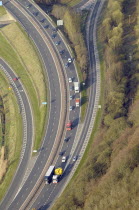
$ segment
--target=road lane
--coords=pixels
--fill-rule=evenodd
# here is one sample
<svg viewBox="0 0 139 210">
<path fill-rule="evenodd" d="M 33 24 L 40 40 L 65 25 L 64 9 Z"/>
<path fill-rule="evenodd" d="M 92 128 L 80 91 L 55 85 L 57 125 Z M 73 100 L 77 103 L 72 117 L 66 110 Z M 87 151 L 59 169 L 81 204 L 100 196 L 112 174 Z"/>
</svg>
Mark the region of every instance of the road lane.
<svg viewBox="0 0 139 210">
<path fill-rule="evenodd" d="M 14 189 L 9 201 L 12 200 L 15 195 L 15 191 L 17 190 L 17 185 L 20 184 L 23 175 L 30 157 L 30 152 L 32 148 L 33 124 L 32 114 L 31 107 L 30 103 L 25 90 L 20 80 L 13 82 L 11 78 L 13 78 L 17 77 L 17 76 L 12 69 L 4 60 L 0 58 L 0 63 L 1 67 L 10 81 L 11 86 L 17 97 L 20 112 L 22 116 L 23 122 L 23 146 L 21 154 L 20 159 L 19 165 L 16 172 L 16 176 L 20 177 L 18 178 L 20 179 L 16 180 L 16 185 L 14 180 L 13 182 L 12 180 L 11 187 L 12 188 Z M 20 90 L 23 90 L 21 93 Z"/>
<path fill-rule="evenodd" d="M 74 116 L 75 122 L 73 123 L 77 123 L 79 116 L 78 118 L 79 114 L 76 115 L 78 116 L 75 116 L 75 113 L 80 113 L 79 112 L 79 110 L 76 111 L 76 112 L 75 111 L 73 115 L 72 111 L 70 116 L 71 120 Z M 71 135 L 71 139 L 73 139 L 75 135 L 77 127 L 75 127 L 75 130 L 74 128 L 72 135 L 74 136 L 72 137 Z M 67 69 L 70 70 L 73 72 L 73 68 L 72 70 L 73 66 L 73 64 L 71 64 L 71 66 Z M 65 58 L 64 62 L 67 62 L 67 58 L 70 56 L 66 51 L 67 55 L 66 58 L 64 57 Z M 21 23 L 22 21 L 22 17 L 20 20 L 21 15 L 21 13 L 18 18 L 20 21 Z M 77 77 L 76 74 L 72 74 L 75 76 L 73 76 L 75 79 L 76 82 L 77 80 L 76 81 Z M 28 24 L 29 23 L 24 22 L 24 28 L 25 27 L 27 28 L 27 25 L 25 26 L 25 24 Z M 73 142 L 72 141 L 70 147 L 69 145 L 69 149 L 70 151 Z M 61 46 L 64 47 L 64 45 L 62 46 L 63 43 L 61 42 L 60 46 L 58 46 L 58 48 Z M 42 45 L 40 45 L 39 48 L 40 49 Z M 27 188 L 26 187 L 27 190 L 26 191 L 29 189 Z M 27 30 L 29 32 L 28 28 Z M 39 41 L 40 43 L 42 42 L 40 41 Z M 37 33 L 32 33 L 35 34 Z M 70 76 L 72 75 L 71 73 Z M 36 172 L 35 175 L 36 177 Z M 67 72 L 69 72 L 68 70 Z M 22 197 L 24 197 L 23 195 Z M 15 15 L 15 12 L 14 13 Z M 30 33 L 29 34 L 30 36 Z M 19 203 L 18 204 L 19 206 Z"/>
</svg>

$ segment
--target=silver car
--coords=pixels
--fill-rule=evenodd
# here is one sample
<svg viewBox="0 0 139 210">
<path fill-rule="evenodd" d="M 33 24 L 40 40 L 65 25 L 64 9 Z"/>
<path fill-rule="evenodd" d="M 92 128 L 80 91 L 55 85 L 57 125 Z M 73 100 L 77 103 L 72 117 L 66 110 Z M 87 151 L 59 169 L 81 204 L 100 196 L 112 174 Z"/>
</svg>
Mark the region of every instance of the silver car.
<svg viewBox="0 0 139 210">
<path fill-rule="evenodd" d="M 71 100 L 74 98 L 71 96 L 68 98 Z"/>
<path fill-rule="evenodd" d="M 69 78 L 69 83 L 72 83 L 72 78 Z"/>
<path fill-rule="evenodd" d="M 63 156 L 62 158 L 62 162 L 66 162 L 66 156 Z"/>
<path fill-rule="evenodd" d="M 73 158 L 73 162 L 75 162 L 77 160 L 77 156 L 74 156 Z"/>
<path fill-rule="evenodd" d="M 72 111 L 73 109 L 73 107 L 71 105 L 69 108 L 69 111 Z"/>
</svg>

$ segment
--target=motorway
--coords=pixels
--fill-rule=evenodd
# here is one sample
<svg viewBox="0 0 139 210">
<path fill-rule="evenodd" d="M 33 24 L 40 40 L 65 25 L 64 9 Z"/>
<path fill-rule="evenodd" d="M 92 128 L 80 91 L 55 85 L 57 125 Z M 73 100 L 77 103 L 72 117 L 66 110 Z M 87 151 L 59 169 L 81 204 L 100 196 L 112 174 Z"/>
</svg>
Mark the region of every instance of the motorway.
<svg viewBox="0 0 139 210">
<path fill-rule="evenodd" d="M 89 102 L 89 109 L 88 109 L 85 121 L 85 126 L 83 127 L 83 131 L 79 140 L 76 149 L 74 146 L 74 140 L 79 122 L 79 111 L 78 109 L 71 111 L 69 117 L 73 122 L 74 128 L 70 134 L 66 133 L 64 137 L 70 137 L 70 141 L 68 143 L 64 143 L 60 151 L 65 151 L 65 155 L 70 157 L 69 158 L 66 168 L 64 163 L 62 166 L 66 169 L 62 179 L 58 185 L 52 185 L 54 184 L 46 185 L 42 184 L 42 187 L 39 193 L 35 199 L 36 201 L 32 204 L 27 209 L 34 207 L 37 209 L 45 209 L 49 207 L 52 203 L 63 187 L 63 186 L 68 178 L 71 170 L 74 166 L 72 159 L 74 155 L 78 155 L 82 148 L 83 143 L 86 137 L 93 111 L 96 94 L 96 89 L 95 58 L 93 54 L 94 59 L 93 62 L 94 63 L 93 70 L 94 71 L 90 73 L 91 79 L 93 74 L 93 80 L 90 80 L 88 87 L 90 93 Z M 26 205 L 22 205 L 36 183 L 43 168 L 51 150 L 53 143 L 54 138 L 53 137 L 50 143 L 49 139 L 50 137 L 50 133 L 47 129 L 47 133 L 43 145 L 44 150 L 41 151 L 33 169 L 25 184 L 14 200 L 9 207 L 8 199 L 6 202 L 7 196 L 2 204 L 2 209 L 25 209 Z M 12 2 L 8 2 L 5 6 L 16 18 L 25 28 L 28 34 L 32 37 L 38 48 L 43 58 L 43 61 L 47 60 L 46 64 L 47 68 L 48 76 L 53 72 L 55 74 L 53 77 L 55 82 L 59 79 L 56 73 L 55 68 L 51 68 L 53 62 L 50 60 L 53 58 L 47 58 L 49 51 L 43 42 L 43 40 L 30 21 L 28 21 L 27 17 L 19 11 L 17 7 L 13 6 Z M 65 63 L 70 55 L 63 41 L 57 32 L 56 37 L 54 41 L 61 41 L 60 45 L 57 46 L 58 51 L 65 49 L 64 55 L 62 55 L 62 59 Z M 72 63 L 66 71 L 67 77 L 65 78 L 73 77 L 74 81 L 78 81 L 77 75 L 73 64 Z M 40 27 L 41 31 L 47 30 L 48 35 L 51 36 L 53 32 L 51 27 L 45 30 L 45 26 L 50 24 L 45 16 L 45 20 L 42 24 L 42 21 Z M 39 11 L 37 17 L 35 15 L 35 19 L 39 20 L 39 23 L 44 18 L 44 14 Z M 28 15 L 36 13 L 37 8 L 32 5 L 29 9 Z M 56 166 L 61 166 L 61 157 L 60 157 L 55 160 Z M 61 96 L 56 94 L 55 98 L 51 101 L 57 102 L 60 97 Z M 94 16 L 95 18 L 100 1 L 98 4 L 96 4 Z M 74 100 L 71 100 L 71 105 L 75 106 Z M 27 1 L 22 2 L 22 3 L 26 6 Z M 56 115 L 55 121 L 59 119 Z M 60 99 L 59 101 L 58 107 L 60 107 Z M 49 81 L 53 81 L 53 80 L 49 79 Z M 48 71 L 50 67 L 50 72 Z M 73 150 L 75 152 L 70 152 Z M 52 133 L 54 133 L 54 129 Z M 51 91 L 51 85 L 50 88 Z M 58 85 L 57 88 L 58 91 Z M 73 94 L 73 92 L 70 93 Z"/>
<path fill-rule="evenodd" d="M 72 156 L 81 154 L 81 156 L 83 155 L 82 150 L 82 148 L 84 153 L 86 146 L 85 144 L 85 148 L 83 148 L 84 143 L 86 138 L 87 135 L 88 137 L 88 132 L 90 132 L 88 139 L 89 140 L 93 126 L 97 109 L 98 109 L 99 96 L 100 92 L 100 80 L 99 63 L 99 59 L 94 48 L 96 43 L 94 44 L 93 45 L 94 40 L 93 40 L 96 35 L 95 23 L 99 8 L 101 5 L 101 0 L 98 0 L 94 6 L 93 12 L 91 12 L 91 16 L 89 22 L 89 30 L 87 35 L 90 61 L 90 65 L 88 85 L 89 97 L 88 107 L 89 107 L 87 111 L 85 121 L 81 135 L 77 146 Z M 52 183 L 49 188 L 45 186 L 36 200 L 30 207 L 35 208 L 38 210 L 44 210 L 49 208 L 57 196 L 58 195 L 60 195 L 61 190 L 66 182 L 66 180 L 70 174 L 71 171 L 74 167 L 72 161 L 72 157 L 65 172 L 64 177 L 60 182 L 58 185 L 54 186 Z M 92 35 L 93 33 L 94 31 L 94 36 Z M 92 123 L 92 124 L 90 127 L 90 123 Z M 91 130 L 89 130 L 90 128 L 91 127 Z M 85 143 L 87 144 L 88 142 Z"/>
<path fill-rule="evenodd" d="M 25 88 L 23 86 L 21 80 L 13 81 L 13 78 L 17 77 L 14 72 L 8 64 L 4 60 L 0 58 L 0 67 L 3 71 L 9 80 L 9 85 L 13 90 L 17 98 L 17 100 L 19 107 L 19 111 L 22 116 L 23 126 L 23 144 L 20 159 L 18 168 L 16 172 L 16 176 L 20 177 L 19 178 L 16 182 L 12 182 L 11 187 L 16 190 L 18 190 L 17 185 L 21 182 L 22 178 L 22 176 L 25 172 L 26 167 L 29 160 L 32 147 L 32 143 L 33 127 L 33 123 L 31 107 Z M 10 199 L 13 197 L 11 196 L 9 199 Z"/>
<path fill-rule="evenodd" d="M 72 157 L 75 155 L 79 155 L 86 137 L 88 131 L 89 125 L 91 121 L 92 115 L 94 108 L 96 97 L 98 102 L 99 98 L 99 95 L 97 94 L 96 85 L 99 90 L 98 83 L 100 78 L 97 77 L 96 72 L 98 65 L 98 60 L 96 60 L 94 49 L 93 46 L 92 49 L 89 50 L 90 54 L 90 69 L 88 85 L 88 89 L 90 93 L 89 102 L 89 109 L 88 109 L 86 117 L 85 122 L 81 136 L 79 141 L 77 147 L 76 147 Z M 64 184 L 72 169 L 74 165 L 73 166 L 72 158 L 70 158 L 70 161 L 67 168 L 66 169 L 63 178 L 58 185 L 54 186 L 52 183 L 49 187 L 47 186 L 46 186 L 41 190 L 40 194 L 34 203 L 28 207 L 30 207 L 35 208 L 39 210 L 44 210 L 50 207 L 53 202 L 53 201 L 57 196 L 59 194 L 60 190 L 64 185 Z M 91 16 L 90 30 L 88 35 L 89 35 L 90 45 L 92 46 L 93 40 L 91 39 L 94 38 L 90 35 L 93 33 L 94 27 L 94 23 L 101 1 L 97 1 L 97 2 L 94 8 L 93 13 Z M 98 108 L 96 107 L 95 107 L 96 109 Z"/>
<path fill-rule="evenodd" d="M 10 206 L 9 200 L 11 199 L 14 189 L 15 188 L 10 188 L 7 195 L 3 201 L 0 207 L 2 209 L 19 209 L 22 203 L 28 195 L 31 190 L 35 185 L 40 175 L 49 156 L 52 149 L 57 132 L 58 128 L 60 116 L 61 96 L 60 92 L 60 88 L 59 78 L 57 74 L 55 63 L 52 57 L 50 54 L 49 50 L 44 42 L 44 40 L 40 34 L 36 29 L 33 24 L 29 21 L 27 16 L 22 13 L 19 7 L 13 6 L 12 2 L 5 1 L 5 6 L 18 20 L 24 27 L 29 35 L 34 41 L 38 48 L 41 55 L 47 71 L 49 83 L 49 87 L 51 91 L 51 95 L 50 99 L 51 103 L 50 117 L 49 124 L 47 128 L 47 132 L 42 146 L 43 150 L 39 153 L 38 158 L 32 171 L 25 184 L 21 190 L 17 195 L 13 203 Z M 71 141 L 72 142 L 76 133 L 78 123 L 79 119 L 79 109 L 70 113 L 70 117 L 74 120 L 73 124 L 75 128 L 74 128 L 72 133 L 70 133 L 70 139 L 71 137 L 70 145 L 72 145 Z M 72 63 L 69 68 L 69 77 L 73 77 L 75 82 L 77 80 L 77 76 L 74 70 L 74 66 Z M 63 60 L 66 62 L 69 55 L 67 51 L 64 54 Z M 44 24 L 48 24 L 47 20 L 45 20 L 45 23 L 41 24 L 42 28 L 39 26 L 41 30 L 45 32 Z M 65 48 L 64 44 L 62 44 L 62 39 L 59 47 L 58 45 L 59 50 Z M 43 18 L 40 13 L 37 17 L 39 21 Z M 50 36 L 52 33 L 52 28 L 48 29 Z M 35 7 L 34 9 L 32 5 L 32 13 L 34 13 Z M 71 106 L 73 102 L 74 106 L 75 105 L 74 101 L 71 101 Z M 59 39 L 58 34 L 55 40 Z M 67 149 L 67 143 L 64 148 Z M 66 150 L 65 153 L 66 155 Z M 18 181 L 18 176 L 17 179 Z M 20 196 L 20 201 L 19 199 Z"/>
</svg>

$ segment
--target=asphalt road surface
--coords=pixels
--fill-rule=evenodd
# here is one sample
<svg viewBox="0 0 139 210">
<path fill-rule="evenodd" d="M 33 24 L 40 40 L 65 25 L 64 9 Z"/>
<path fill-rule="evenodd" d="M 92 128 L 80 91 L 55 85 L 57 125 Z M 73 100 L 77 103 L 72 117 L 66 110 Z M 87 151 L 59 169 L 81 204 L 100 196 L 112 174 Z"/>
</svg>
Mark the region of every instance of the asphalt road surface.
<svg viewBox="0 0 139 210">
<path fill-rule="evenodd" d="M 81 133 L 81 137 L 77 147 L 76 148 L 74 153 L 72 156 L 71 160 L 68 165 L 63 176 L 63 178 L 57 185 L 51 184 L 51 186 L 49 188 L 48 186 L 44 187 L 42 191 L 39 196 L 31 207 L 34 208 L 36 208 L 38 210 L 43 210 L 47 209 L 52 206 L 50 205 L 52 204 L 64 185 L 74 165 L 74 162 L 72 161 L 74 156 L 78 156 L 79 155 L 88 132 L 89 124 L 90 124 L 93 111 L 95 102 L 95 98 L 98 97 L 97 93 L 96 88 L 101 88 L 96 86 L 97 82 L 96 66 L 98 61 L 99 60 L 96 61 L 94 48 L 93 47 L 93 36 L 92 36 L 94 28 L 94 24 L 95 20 L 101 1 L 97 1 L 92 14 L 90 24 L 91 22 L 90 27 L 89 32 L 90 30 L 89 39 L 89 45 L 91 46 L 89 50 L 90 58 L 90 66 L 88 86 L 89 92 L 90 93 L 88 105 L 89 108 L 88 108 L 86 116 L 82 134 Z"/>
<path fill-rule="evenodd" d="M 3 70 L 6 75 L 10 81 L 9 80 L 9 85 L 13 90 L 14 91 L 17 98 L 17 101 L 19 105 L 19 111 L 22 116 L 23 122 L 23 146 L 21 154 L 20 161 L 18 168 L 16 172 L 16 176 L 19 177 L 18 180 L 12 182 L 11 186 L 12 192 L 12 194 L 10 198 L 9 196 L 9 201 L 13 198 L 14 194 L 14 190 L 15 191 L 19 189 L 17 188 L 20 183 L 25 172 L 26 167 L 28 163 L 29 157 L 30 159 L 30 155 L 32 144 L 32 121 L 33 121 L 31 113 L 31 108 L 27 95 L 23 86 L 20 80 L 20 79 L 13 81 L 14 80 L 12 79 L 17 77 L 14 72 L 11 68 L 4 60 L 0 59 L 0 66 Z M 1 206 L 0 209 L 2 209 Z"/>
<path fill-rule="evenodd" d="M 91 18 L 90 32 L 89 43 L 92 47 L 90 47 L 90 52 L 89 50 L 90 56 L 90 66 L 89 77 L 88 86 L 85 88 L 88 88 L 90 93 L 89 102 L 87 113 L 84 125 L 82 134 L 79 142 L 76 148 L 66 169 L 62 179 L 57 185 L 52 184 L 49 186 L 44 186 L 40 194 L 33 205 L 30 207 L 34 208 L 33 207 L 39 210 L 44 210 L 50 207 L 54 200 L 56 198 L 67 179 L 74 165 L 74 162 L 72 161 L 74 156 L 78 156 L 79 155 L 86 137 L 94 108 L 95 98 L 98 97 L 96 93 L 96 86 L 97 82 L 96 67 L 96 62 L 100 62 L 98 61 L 96 61 L 95 54 L 93 46 L 93 38 L 92 36 L 94 28 L 94 23 L 101 1 L 97 1 L 97 2 L 93 11 Z M 57 165 L 59 165 L 61 160 L 59 159 L 58 158 Z M 70 153 L 71 147 L 69 151 L 69 155 L 70 157 Z M 63 149 L 64 151 L 64 147 L 63 145 Z"/>
<path fill-rule="evenodd" d="M 93 59 L 93 63 L 94 63 L 92 70 L 92 72 L 90 72 L 90 78 L 91 78 L 88 84 L 89 84 L 87 88 L 90 90 L 89 104 L 89 108 L 86 115 L 85 124 L 79 143 L 76 148 L 73 155 L 71 157 L 71 151 L 73 146 L 74 139 L 79 121 L 79 110 L 77 109 L 71 111 L 69 118 L 73 121 L 74 127 L 75 128 L 71 131 L 73 132 L 68 132 L 66 133 L 66 137 L 70 136 L 70 139 L 68 143 L 63 143 L 63 147 L 62 147 L 61 151 L 65 151 L 65 155 L 69 158 L 68 166 L 65 163 L 61 163 L 61 159 L 59 156 L 56 162 L 56 166 L 61 166 L 61 164 L 62 164 L 63 168 L 66 166 L 65 171 L 63 175 L 62 180 L 56 185 L 53 184 L 47 185 L 44 184 L 38 197 L 32 207 L 34 207 L 38 209 L 45 209 L 49 207 L 59 193 L 71 172 L 73 167 L 74 167 L 74 162 L 73 164 L 72 159 L 74 155 L 78 155 L 80 152 L 87 133 L 93 110 L 94 106 L 94 103 L 96 95 L 96 84 L 95 61 L 94 52 L 92 48 Z M 44 150 L 42 150 L 32 171 L 27 181 L 11 205 L 9 209 L 11 210 L 14 209 L 23 209 L 21 206 L 27 196 L 32 188 L 35 184 L 37 179 L 39 176 L 39 172 L 43 169 L 44 161 L 43 159 L 47 160 L 48 159 L 43 157 L 44 153 Z M 57 47 L 58 51 L 62 49 L 62 50 L 65 49 L 66 53 L 65 52 L 62 56 L 63 61 L 64 65 L 67 61 L 67 58 L 70 56 L 66 49 L 64 44 L 58 34 L 57 34 L 53 42 L 61 41 L 61 42 Z M 67 69 L 67 78 L 69 77 L 73 77 L 75 82 L 77 79 L 73 63 Z M 14 11 L 14 8 L 9 8 L 10 12 L 11 10 L 17 18 L 24 26 L 29 34 L 31 33 L 27 26 L 22 22 L 23 18 L 23 16 L 20 20 L 20 14 L 16 14 L 17 10 L 17 7 Z M 36 17 L 36 15 L 34 16 L 40 21 L 42 21 L 43 15 L 39 12 Z M 100 2 L 99 1 L 96 5 L 93 16 L 93 18 L 95 18 L 98 7 Z M 36 10 L 32 4 L 28 11 L 30 11 L 35 14 Z M 52 28 L 51 27 L 46 29 L 50 36 L 53 34 Z M 46 19 L 45 22 L 41 23 L 44 27 L 49 24 L 49 26 L 51 25 L 50 24 Z M 73 99 L 70 103 L 74 106 L 75 102 Z M 10 5 L 10 3 L 8 3 L 4 6 Z M 75 93 L 71 92 L 71 96 Z M 42 164 L 42 167 L 37 168 Z M 41 160 L 43 162 L 40 164 Z M 52 145 L 49 147 L 52 148 Z M 78 115 L 76 115 L 77 113 L 78 111 Z M 93 25 L 92 28 L 93 30 Z M 35 173 L 35 178 L 34 176 Z"/>
<path fill-rule="evenodd" d="M 9 209 L 19 209 L 22 203 L 28 195 L 32 188 L 35 184 L 47 160 L 52 148 L 56 134 L 58 125 L 59 124 L 60 110 L 61 104 L 60 106 L 61 99 L 59 86 L 59 79 L 56 71 L 55 70 L 54 62 L 51 56 L 47 47 L 38 33 L 35 28 L 19 10 L 12 5 L 12 3 L 5 1 L 5 5 L 23 25 L 25 28 L 28 34 L 32 37 L 38 48 L 40 52 L 46 67 L 47 67 L 47 71 L 49 79 L 50 84 L 51 96 L 51 112 L 50 114 L 51 120 L 49 120 L 49 124 L 47 128 L 47 132 L 42 148 L 35 165 L 30 175 L 25 184 L 19 193 L 14 201 L 10 206 Z M 75 127 L 73 131 L 70 135 L 72 140 L 73 139 L 74 139 L 78 123 L 79 117 L 79 110 L 74 110 L 72 115 L 72 111 L 70 118 L 74 119 L 73 125 Z M 14 189 L 12 188 L 11 188 L 8 193 L 6 197 L 2 203 L 0 208 L 5 209 L 7 209 L 9 205 L 9 201 L 13 193 Z M 71 77 L 74 77 L 74 81 L 77 81 L 77 77 L 75 72 L 73 68 L 73 64 L 71 64 L 68 70 Z M 63 60 L 67 61 L 68 52 L 66 52 L 65 51 Z M 59 47 L 58 45 L 57 47 L 59 50 L 65 46 L 62 46 L 62 39 Z M 49 33 L 52 34 L 53 32 L 51 27 Z M 42 17 L 38 15 L 38 19 L 42 18 Z M 73 101 L 69 103 L 71 103 L 76 104 Z M 18 182 L 18 178 L 17 176 L 17 180 Z M 45 27 L 44 30 L 46 30 Z"/>
</svg>

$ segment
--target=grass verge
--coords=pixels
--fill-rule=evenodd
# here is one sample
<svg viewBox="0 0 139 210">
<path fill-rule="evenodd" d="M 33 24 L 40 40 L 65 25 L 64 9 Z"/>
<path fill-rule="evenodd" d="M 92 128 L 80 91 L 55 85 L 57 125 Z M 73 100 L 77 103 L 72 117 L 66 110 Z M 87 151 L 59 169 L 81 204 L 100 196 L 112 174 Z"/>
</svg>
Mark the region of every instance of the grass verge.
<svg viewBox="0 0 139 210">
<path fill-rule="evenodd" d="M 97 47 L 98 47 L 100 63 L 101 83 L 101 89 L 99 103 L 101 105 L 101 109 L 98 109 L 96 116 L 96 117 L 92 133 L 91 134 L 89 141 L 83 156 L 71 180 L 67 186 L 65 190 L 68 190 L 69 185 L 71 185 L 74 181 L 75 177 L 79 175 L 79 174 L 83 168 L 83 166 L 88 156 L 88 154 L 92 144 L 93 144 L 94 139 L 97 134 L 97 133 L 99 130 L 100 125 L 102 118 L 103 113 L 104 99 L 104 87 L 103 89 L 104 83 L 103 85 L 104 77 L 104 63 L 102 53 L 102 47 L 100 43 L 98 41 L 97 43 Z M 83 117 L 84 115 L 84 109 L 83 111 Z M 80 76 L 80 73 L 79 74 Z"/>
<path fill-rule="evenodd" d="M 101 105 L 101 109 L 98 109 L 96 116 L 96 117 L 92 133 L 91 134 L 88 144 L 84 153 L 83 158 L 82 158 L 80 163 L 73 177 L 73 180 L 78 174 L 79 172 L 80 174 L 80 169 L 81 169 L 88 156 L 89 151 L 96 135 L 97 135 L 98 130 L 99 132 L 99 128 L 102 118 L 103 111 L 104 99 L 103 83 L 102 81 L 105 81 L 103 80 L 104 78 L 103 63 L 103 62 L 104 61 L 100 60 L 101 73 L 101 90 L 99 104 Z"/>
<path fill-rule="evenodd" d="M 0 182 L 0 200 L 2 199 L 7 191 L 8 188 L 11 181 L 11 177 L 13 177 L 19 161 L 20 154 L 22 143 L 22 119 L 19 110 L 18 104 L 14 94 L 13 91 L 8 89 L 9 85 L 9 83 L 2 72 L 0 72 L 0 94 L 3 100 L 5 116 L 5 135 L 4 137 L 5 159 L 8 163 L 7 166 L 7 170 L 5 175 L 3 178 Z"/>
<path fill-rule="evenodd" d="M 0 17 L 6 14 L 6 11 L 4 7 L 2 6 L 0 6 Z"/>
<path fill-rule="evenodd" d="M 41 104 L 44 100 L 45 102 L 47 97 L 46 88 L 46 83 L 45 81 L 41 63 L 34 48 L 29 38 L 26 33 L 22 31 L 18 24 L 14 23 L 12 23 L 2 29 L 2 33 L 3 33 L 7 40 L 3 40 L 5 39 L 1 33 L 1 39 L 3 43 L 2 49 L 0 51 L 1 56 L 6 60 L 15 71 L 16 73 L 20 78 L 29 96 L 31 103 L 33 111 L 35 126 L 35 138 L 34 149 L 39 149 L 42 137 L 44 130 L 45 121 L 46 117 L 47 107 Z"/>
<path fill-rule="evenodd" d="M 22 82 L 25 88 L 30 100 L 33 111 L 34 119 L 35 123 L 35 144 L 34 148 L 37 149 L 39 148 L 43 133 L 47 110 L 46 106 L 42 106 L 41 102 L 45 100 L 46 101 L 47 94 L 46 93 L 46 87 L 39 83 L 46 83 L 44 77 L 40 60 L 37 56 L 37 50 L 34 50 L 34 46 L 27 35 L 21 31 L 17 24 L 14 23 L 5 27 L 0 30 L 0 39 L 1 45 L 0 52 L 0 56 L 10 65 Z M 4 196 L 8 188 L 12 178 L 18 165 L 21 150 L 22 140 L 22 121 L 16 99 L 15 99 L 13 91 L 9 92 L 8 88 L 9 86 L 9 82 L 3 84 L 2 81 L 4 81 L 4 77 L 1 72 L 0 78 L 2 79 L 1 83 L 3 89 L 7 88 L 3 94 L 4 95 L 4 104 L 7 115 L 10 114 L 6 118 L 6 123 L 5 148 L 5 156 L 8 160 L 8 164 L 6 173 L 0 183 L 0 200 Z M 40 82 L 38 80 L 38 78 L 42 78 Z M 0 88 L 0 92 L 2 95 L 1 90 Z M 39 84 L 37 86 L 37 81 Z"/>
</svg>

